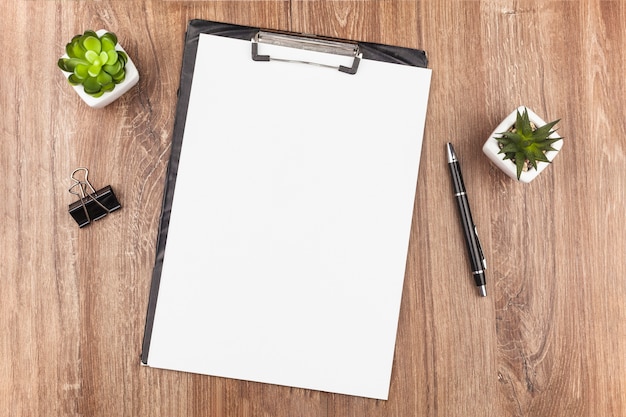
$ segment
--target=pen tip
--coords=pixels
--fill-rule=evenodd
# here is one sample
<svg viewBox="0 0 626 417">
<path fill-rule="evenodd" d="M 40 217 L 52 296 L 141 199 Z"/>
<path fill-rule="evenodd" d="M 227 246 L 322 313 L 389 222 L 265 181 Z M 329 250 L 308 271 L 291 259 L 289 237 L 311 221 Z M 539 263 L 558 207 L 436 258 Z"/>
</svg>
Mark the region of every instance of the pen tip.
<svg viewBox="0 0 626 417">
<path fill-rule="evenodd" d="M 478 287 L 480 295 L 483 297 L 485 297 L 487 296 L 486 287 L 485 285 L 482 285 Z"/>
</svg>

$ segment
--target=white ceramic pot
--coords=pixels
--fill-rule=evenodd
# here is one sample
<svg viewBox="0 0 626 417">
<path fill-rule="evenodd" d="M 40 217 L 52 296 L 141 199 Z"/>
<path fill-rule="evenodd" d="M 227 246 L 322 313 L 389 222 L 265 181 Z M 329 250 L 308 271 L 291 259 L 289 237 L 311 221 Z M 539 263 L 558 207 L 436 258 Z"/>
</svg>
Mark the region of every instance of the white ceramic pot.
<svg viewBox="0 0 626 417">
<path fill-rule="evenodd" d="M 547 123 L 531 110 L 524 106 L 520 106 L 505 118 L 495 129 L 483 146 L 483 151 L 490 160 L 510 177 L 518 182 L 516 166 L 511 160 L 504 160 L 505 155 L 500 153 L 500 147 L 496 138 L 501 137 L 503 132 L 505 132 L 516 123 L 517 112 L 523 113 L 525 109 L 528 111 L 529 120 L 539 128 Z M 519 181 L 524 183 L 528 183 L 535 179 L 550 163 L 538 161 L 537 164 L 537 169 L 531 167 L 526 171 L 522 171 Z M 549 161 L 553 160 L 561 149 L 564 141 L 561 139 L 553 143 L 552 147 L 557 151 L 547 151 L 546 156 Z M 556 132 L 549 136 L 552 138 L 561 138 Z"/>
<path fill-rule="evenodd" d="M 139 80 L 139 74 L 137 69 L 129 55 L 125 68 L 125 78 L 123 82 L 116 85 L 112 91 L 106 92 L 101 96 L 96 98 L 84 92 L 84 89 L 82 85 L 71 86 L 86 104 L 94 108 L 101 108 L 106 106 L 116 100 L 131 89 Z M 102 29 L 95 32 L 99 36 L 101 36 L 109 31 Z M 119 51 L 125 51 L 118 42 L 115 49 Z M 71 74 L 70 72 L 62 71 L 67 80 Z M 63 54 L 63 58 L 68 58 L 67 54 Z"/>
</svg>

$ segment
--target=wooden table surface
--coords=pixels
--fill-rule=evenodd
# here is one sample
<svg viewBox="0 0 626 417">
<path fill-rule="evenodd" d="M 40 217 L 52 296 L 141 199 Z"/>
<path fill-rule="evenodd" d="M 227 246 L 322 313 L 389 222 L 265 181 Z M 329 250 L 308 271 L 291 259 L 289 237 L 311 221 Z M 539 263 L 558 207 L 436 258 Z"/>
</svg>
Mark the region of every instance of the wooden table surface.
<svg viewBox="0 0 626 417">
<path fill-rule="evenodd" d="M 0 295 L 0 410 L 7 416 L 291 416 L 322 417 L 413 416 L 626 416 L 626 173 L 626 2 L 618 1 L 477 0 L 473 1 L 187 1 L 129 0 L 123 1 L 15 0 L 3 4 L 1 46 L 5 68 L 0 79 L 2 197 Z M 147 368 L 139 360 L 174 113 L 185 29 L 192 17 L 426 49 L 433 74 L 389 399 L 383 401 Z M 141 80 L 128 94 L 103 110 L 89 109 L 68 86 L 55 64 L 71 36 L 89 28 L 114 30 L 140 70 Z M 480 148 L 500 120 L 519 105 L 527 105 L 547 120 L 561 119 L 559 132 L 566 138 L 561 156 L 530 185 L 517 184 L 488 162 Z M 445 157 L 445 142 L 456 145 L 488 264 L 488 298 L 479 297 L 472 282 Z M 78 166 L 88 166 L 94 187 L 112 185 L 124 208 L 98 223 L 80 231 L 68 214 L 70 174 Z"/>
</svg>

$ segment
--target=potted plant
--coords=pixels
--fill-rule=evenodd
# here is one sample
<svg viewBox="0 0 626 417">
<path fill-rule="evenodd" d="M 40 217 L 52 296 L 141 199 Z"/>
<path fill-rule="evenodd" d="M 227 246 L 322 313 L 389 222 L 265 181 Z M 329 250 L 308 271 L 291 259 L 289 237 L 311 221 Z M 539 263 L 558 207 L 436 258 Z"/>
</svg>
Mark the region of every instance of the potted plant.
<svg viewBox="0 0 626 417">
<path fill-rule="evenodd" d="M 552 161 L 561 149 L 563 141 L 553 128 L 560 121 L 557 120 L 547 123 L 531 110 L 521 105 L 505 118 L 498 126 L 484 144 L 483 151 L 492 162 L 512 178 L 524 183 L 528 183 L 537 177 Z"/>
<path fill-rule="evenodd" d="M 115 34 L 104 30 L 96 31 L 88 30 L 81 34 L 74 36 L 65 49 L 66 53 L 59 59 L 58 66 L 64 73 L 69 82 L 81 98 L 91 107 L 100 108 L 109 104 L 121 96 L 136 84 L 139 79 L 139 74 L 134 64 L 120 45 Z"/>
</svg>

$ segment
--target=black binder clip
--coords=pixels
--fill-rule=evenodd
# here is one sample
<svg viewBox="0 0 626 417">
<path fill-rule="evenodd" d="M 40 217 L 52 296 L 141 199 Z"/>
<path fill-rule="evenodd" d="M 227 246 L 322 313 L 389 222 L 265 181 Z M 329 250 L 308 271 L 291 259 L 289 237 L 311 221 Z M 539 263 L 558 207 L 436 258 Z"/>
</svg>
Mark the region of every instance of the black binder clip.
<svg viewBox="0 0 626 417">
<path fill-rule="evenodd" d="M 71 177 L 73 184 L 69 189 L 70 193 L 78 196 L 79 200 L 69 205 L 69 213 L 76 221 L 81 228 L 95 221 L 120 208 L 121 206 L 114 193 L 110 185 L 96 191 L 88 180 L 88 168 L 77 168 L 72 172 Z M 80 172 L 84 172 L 84 178 L 80 179 L 75 176 Z"/>
</svg>

